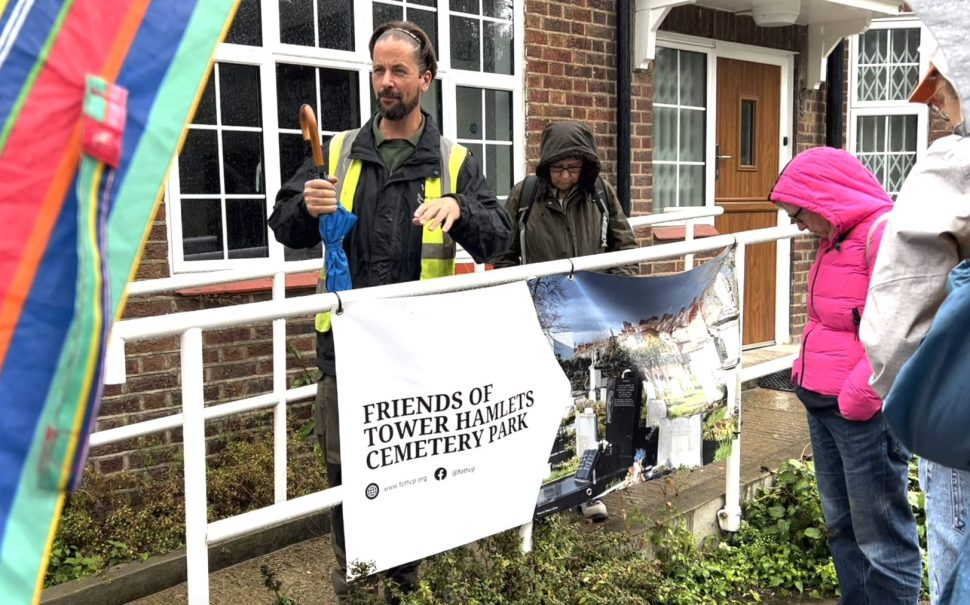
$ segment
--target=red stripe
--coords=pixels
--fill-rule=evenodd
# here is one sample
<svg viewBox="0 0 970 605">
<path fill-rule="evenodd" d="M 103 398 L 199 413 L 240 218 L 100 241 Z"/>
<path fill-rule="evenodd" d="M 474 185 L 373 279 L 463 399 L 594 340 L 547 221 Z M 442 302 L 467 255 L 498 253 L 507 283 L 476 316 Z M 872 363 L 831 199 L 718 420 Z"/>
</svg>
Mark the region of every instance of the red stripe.
<svg viewBox="0 0 970 605">
<path fill-rule="evenodd" d="M 38 77 L 0 157 L 0 221 L 4 234 L 0 244 L 0 368 L 3 364 L 15 326 L 48 243 L 49 236 L 58 218 L 66 194 L 73 181 L 80 155 L 80 120 L 86 74 L 102 74 L 109 62 L 116 73 L 133 35 L 131 14 L 135 12 L 138 24 L 145 10 L 145 1 L 121 0 L 76 0 L 52 49 L 46 65 Z M 120 45 L 119 37 L 128 37 L 128 44 Z"/>
</svg>

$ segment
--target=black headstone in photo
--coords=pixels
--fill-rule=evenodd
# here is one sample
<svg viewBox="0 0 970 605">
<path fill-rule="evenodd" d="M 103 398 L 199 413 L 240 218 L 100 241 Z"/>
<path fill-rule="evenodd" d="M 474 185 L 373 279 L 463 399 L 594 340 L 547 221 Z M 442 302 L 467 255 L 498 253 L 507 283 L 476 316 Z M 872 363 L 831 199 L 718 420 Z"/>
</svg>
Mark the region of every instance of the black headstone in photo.
<svg viewBox="0 0 970 605">
<path fill-rule="evenodd" d="M 607 390 L 606 405 L 606 439 L 613 447 L 615 453 L 620 460 L 632 462 L 634 454 L 634 437 L 640 418 L 642 403 L 642 380 L 638 375 L 630 373 L 628 376 L 609 380 Z"/>
</svg>

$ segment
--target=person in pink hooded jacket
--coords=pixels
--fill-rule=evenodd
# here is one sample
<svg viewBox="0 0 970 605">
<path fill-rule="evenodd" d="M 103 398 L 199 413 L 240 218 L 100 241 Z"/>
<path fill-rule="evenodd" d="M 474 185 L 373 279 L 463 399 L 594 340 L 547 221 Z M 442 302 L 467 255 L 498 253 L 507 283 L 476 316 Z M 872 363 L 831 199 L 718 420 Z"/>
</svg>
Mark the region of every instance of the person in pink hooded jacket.
<svg viewBox="0 0 970 605">
<path fill-rule="evenodd" d="M 827 529 L 828 546 L 835 564 L 843 604 L 917 604 L 920 591 L 921 563 L 916 524 L 907 497 L 909 453 L 891 434 L 881 413 L 881 400 L 867 382 L 873 371 L 858 337 L 873 265 L 882 235 L 883 217 L 892 207 L 892 201 L 874 175 L 853 156 L 842 150 L 819 146 L 797 155 L 782 171 L 769 197 L 795 224 L 820 238 L 819 248 L 808 279 L 807 306 L 808 319 L 801 338 L 801 350 L 791 372 L 797 395 L 806 408 L 821 502 Z"/>
</svg>

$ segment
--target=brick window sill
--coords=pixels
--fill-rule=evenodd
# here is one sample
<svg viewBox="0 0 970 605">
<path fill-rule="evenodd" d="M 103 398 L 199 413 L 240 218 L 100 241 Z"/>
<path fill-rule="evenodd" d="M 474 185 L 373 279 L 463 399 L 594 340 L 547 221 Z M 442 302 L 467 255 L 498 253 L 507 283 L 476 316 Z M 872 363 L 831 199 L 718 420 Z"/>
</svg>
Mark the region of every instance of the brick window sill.
<svg viewBox="0 0 970 605">
<path fill-rule="evenodd" d="M 652 231 L 654 240 L 668 242 L 685 240 L 685 226 L 667 226 L 665 227 L 654 227 Z M 694 239 L 716 236 L 720 234 L 712 225 L 702 224 L 696 224 L 694 227 Z"/>
</svg>

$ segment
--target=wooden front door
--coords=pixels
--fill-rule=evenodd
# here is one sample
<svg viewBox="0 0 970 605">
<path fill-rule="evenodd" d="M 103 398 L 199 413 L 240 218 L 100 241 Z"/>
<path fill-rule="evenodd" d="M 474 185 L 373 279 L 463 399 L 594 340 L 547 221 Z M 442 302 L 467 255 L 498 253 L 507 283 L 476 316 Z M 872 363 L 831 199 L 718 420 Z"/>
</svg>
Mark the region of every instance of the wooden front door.
<svg viewBox="0 0 970 605">
<path fill-rule="evenodd" d="M 715 202 L 726 211 L 716 219 L 715 226 L 721 234 L 777 226 L 777 208 L 766 200 L 779 172 L 781 69 L 777 66 L 723 58 L 717 59 L 716 153 Z M 746 247 L 743 344 L 749 347 L 771 344 L 775 341 L 776 266 L 776 244 L 772 242 Z"/>
</svg>

